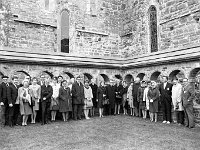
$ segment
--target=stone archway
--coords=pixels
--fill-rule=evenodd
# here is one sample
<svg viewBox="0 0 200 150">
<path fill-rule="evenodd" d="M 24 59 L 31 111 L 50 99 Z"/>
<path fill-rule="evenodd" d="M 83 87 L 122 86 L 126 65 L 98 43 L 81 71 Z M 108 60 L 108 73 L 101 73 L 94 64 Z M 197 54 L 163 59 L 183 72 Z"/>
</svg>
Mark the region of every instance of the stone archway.
<svg viewBox="0 0 200 150">
<path fill-rule="evenodd" d="M 119 74 L 115 75 L 114 77 L 120 80 L 122 80 L 123 79 L 121 75 Z"/>
<path fill-rule="evenodd" d="M 84 73 L 83 76 L 84 74 L 84 81 L 87 80 L 92 81 L 90 80 L 94 77 L 92 75 L 88 73 Z"/>
<path fill-rule="evenodd" d="M 66 79 L 70 79 L 75 78 L 73 74 L 69 72 L 65 72 L 65 70 L 63 73 L 66 78 Z"/>
<path fill-rule="evenodd" d="M 17 76 L 19 79 L 19 84 L 22 84 L 22 81 L 26 78 L 24 77 L 29 76 L 31 80 L 31 76 L 29 75 L 30 74 L 25 71 L 21 70 L 18 71 L 15 71 L 13 76 Z"/>
<path fill-rule="evenodd" d="M 48 71 L 44 71 L 41 73 L 45 75 L 45 77 L 48 77 L 53 78 L 54 75 L 52 75 L 54 74 Z"/>
<path fill-rule="evenodd" d="M 179 70 L 173 70 L 169 75 L 169 80 L 171 81 L 174 79 L 172 78 L 178 77 L 176 78 L 181 79 L 185 78 L 185 73 L 184 75 L 183 71 Z"/>
<path fill-rule="evenodd" d="M 110 80 L 108 76 L 109 75 L 103 74 L 99 74 L 97 80 L 97 84 L 98 86 L 100 82 L 103 81 L 106 83 L 108 83 Z"/>
<path fill-rule="evenodd" d="M 132 75 L 131 74 L 127 74 L 124 79 L 127 83 L 129 83 L 133 81 L 134 81 L 134 79 Z"/>
<path fill-rule="evenodd" d="M 0 73 L 0 85 L 2 82 L 2 78 L 4 75 L 1 71 Z"/>
<path fill-rule="evenodd" d="M 145 73 L 140 73 L 136 76 L 139 77 L 141 81 L 144 79 Z"/>
<path fill-rule="evenodd" d="M 150 77 L 150 80 L 157 81 L 155 82 L 160 82 L 159 78 L 161 74 L 161 72 L 159 71 L 155 71 L 155 73 L 154 71 Z"/>
</svg>

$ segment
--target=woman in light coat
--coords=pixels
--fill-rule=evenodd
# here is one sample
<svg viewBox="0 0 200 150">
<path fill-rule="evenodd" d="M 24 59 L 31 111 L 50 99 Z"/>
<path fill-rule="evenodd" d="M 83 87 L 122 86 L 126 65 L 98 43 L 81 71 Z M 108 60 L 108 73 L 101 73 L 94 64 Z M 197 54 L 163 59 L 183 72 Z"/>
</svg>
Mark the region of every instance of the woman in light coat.
<svg viewBox="0 0 200 150">
<path fill-rule="evenodd" d="M 84 104 L 85 102 L 84 107 L 84 112 L 86 120 L 87 119 L 91 119 L 88 117 L 89 111 L 90 110 L 91 110 L 93 106 L 92 98 L 93 98 L 92 88 L 89 86 L 89 81 L 85 81 L 84 92 L 84 98 L 85 96 Z"/>
<path fill-rule="evenodd" d="M 182 103 L 182 86 L 179 82 L 178 84 L 178 79 L 176 78 L 173 79 L 173 84 L 174 84 L 172 88 L 172 101 L 174 109 L 174 115 L 176 115 L 176 118 L 177 122 L 179 125 L 184 124 L 184 111 Z"/>
<path fill-rule="evenodd" d="M 133 83 L 131 83 L 128 88 L 127 95 L 127 100 L 130 107 L 130 111 L 131 115 L 130 113 L 131 117 L 134 113 L 133 112 L 133 94 L 132 93 Z"/>
<path fill-rule="evenodd" d="M 28 116 L 31 115 L 32 115 L 32 111 L 31 104 L 32 106 L 31 99 L 31 90 L 29 88 L 29 80 L 26 79 L 22 82 L 23 86 L 24 87 L 20 87 L 18 91 L 19 100 L 20 106 L 20 112 L 23 117 L 22 126 L 26 126 L 27 124 Z"/>
<path fill-rule="evenodd" d="M 31 115 L 31 119 L 32 119 L 31 123 L 35 123 L 36 118 L 37 114 L 37 112 L 39 109 L 39 101 L 41 97 L 41 86 L 37 84 L 38 82 L 37 78 L 34 77 L 32 80 L 32 85 L 29 86 L 29 87 L 31 91 L 31 96 L 33 104 L 32 107 L 33 105 L 33 114 Z"/>
</svg>

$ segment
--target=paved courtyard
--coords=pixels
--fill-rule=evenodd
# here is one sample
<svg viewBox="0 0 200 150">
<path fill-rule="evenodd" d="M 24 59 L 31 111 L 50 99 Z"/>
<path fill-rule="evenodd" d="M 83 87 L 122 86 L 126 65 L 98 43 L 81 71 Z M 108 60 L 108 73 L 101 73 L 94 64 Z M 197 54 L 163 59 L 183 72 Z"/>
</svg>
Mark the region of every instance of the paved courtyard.
<svg viewBox="0 0 200 150">
<path fill-rule="evenodd" d="M 190 129 L 173 124 L 174 125 L 164 125 L 161 123 L 152 123 L 148 120 L 144 120 L 140 118 L 136 118 L 128 116 L 109 116 L 111 117 L 100 118 L 96 117 L 89 120 L 76 121 L 64 122 L 56 122 L 48 125 L 42 126 L 40 124 L 32 125 L 25 127 L 17 126 L 19 127 L 10 128 L 8 127 L 0 129 L 0 149 L 3 150 L 14 149 L 18 150 L 23 150 L 27 149 L 32 150 L 67 150 L 71 149 L 94 150 L 200 150 L 200 128 Z"/>
</svg>

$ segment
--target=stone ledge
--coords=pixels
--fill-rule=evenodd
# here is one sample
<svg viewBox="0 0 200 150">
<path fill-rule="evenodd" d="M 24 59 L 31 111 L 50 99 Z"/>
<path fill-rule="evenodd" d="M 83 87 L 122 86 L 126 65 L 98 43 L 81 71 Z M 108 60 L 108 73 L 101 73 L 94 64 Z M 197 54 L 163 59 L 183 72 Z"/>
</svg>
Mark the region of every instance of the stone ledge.
<svg viewBox="0 0 200 150">
<path fill-rule="evenodd" d="M 200 56 L 200 47 L 193 48 L 191 49 L 187 49 L 168 51 L 164 51 L 153 53 L 143 55 L 136 57 L 131 58 L 133 59 L 121 58 L 97 57 L 75 56 L 75 55 L 58 52 L 52 53 L 44 53 L 40 52 L 35 53 L 24 49 L 20 49 L 4 47 L 0 47 L 0 60 L 4 62 L 8 61 L 18 63 L 27 63 L 55 65 L 76 66 L 91 68 L 98 68 L 119 69 L 125 69 L 136 68 L 146 66 L 159 65 L 165 63 L 173 63 L 190 61 L 195 60 L 199 60 Z"/>
</svg>

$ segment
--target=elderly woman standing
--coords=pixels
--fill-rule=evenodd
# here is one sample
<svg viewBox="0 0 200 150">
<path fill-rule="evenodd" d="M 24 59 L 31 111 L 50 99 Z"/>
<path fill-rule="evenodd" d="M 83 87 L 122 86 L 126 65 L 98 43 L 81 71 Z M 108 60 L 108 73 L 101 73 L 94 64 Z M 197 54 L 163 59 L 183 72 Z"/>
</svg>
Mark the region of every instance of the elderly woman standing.
<svg viewBox="0 0 200 150">
<path fill-rule="evenodd" d="M 31 90 L 29 88 L 29 80 L 26 79 L 22 82 L 23 86 L 19 88 L 18 93 L 20 105 L 20 112 L 23 117 L 23 119 L 22 126 L 26 126 L 27 124 L 28 116 L 31 115 L 32 115 L 31 100 Z"/>
<path fill-rule="evenodd" d="M 57 111 L 59 110 L 58 98 L 60 86 L 60 82 L 59 84 L 58 81 L 57 77 L 53 77 L 53 81 L 52 81 L 51 85 L 53 89 L 53 94 L 51 100 L 51 104 L 50 108 L 51 112 L 51 121 L 55 121 Z"/>
<path fill-rule="evenodd" d="M 149 88 L 148 95 L 149 103 L 150 101 L 149 105 L 150 119 L 152 123 L 154 120 L 154 115 L 155 117 L 155 122 L 157 122 L 158 105 L 159 95 L 159 91 L 157 87 L 157 83 L 155 81 L 151 81 L 151 87 Z"/>
<path fill-rule="evenodd" d="M 61 84 L 62 85 L 59 90 L 59 112 L 61 112 L 63 117 L 63 121 L 67 121 L 69 116 L 69 112 L 73 111 L 72 110 L 72 100 L 70 88 L 68 86 L 68 82 L 65 80 L 63 80 Z"/>
<path fill-rule="evenodd" d="M 127 93 L 127 100 L 130 107 L 130 111 L 131 115 L 130 113 L 131 116 L 134 114 L 133 109 L 134 108 L 133 103 L 133 94 L 132 93 L 133 83 L 132 81 L 128 88 Z"/>
<path fill-rule="evenodd" d="M 84 110 L 85 117 L 86 119 L 90 119 L 88 116 L 89 110 L 91 110 L 93 106 L 92 98 L 93 98 L 92 88 L 89 86 L 89 81 L 85 81 L 84 92 L 85 99 Z"/>
<path fill-rule="evenodd" d="M 38 82 L 37 78 L 34 77 L 32 80 L 32 85 L 29 86 L 29 87 L 31 91 L 31 95 L 32 101 L 33 105 L 32 103 L 33 109 L 33 114 L 31 115 L 31 119 L 32 119 L 31 123 L 35 123 L 36 118 L 37 114 L 37 112 L 39 109 L 39 102 L 41 95 L 41 86 L 36 83 Z"/>
</svg>

